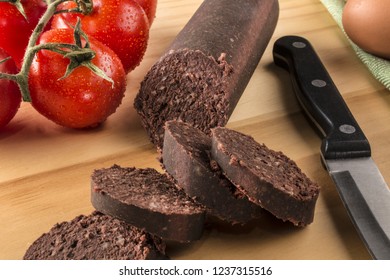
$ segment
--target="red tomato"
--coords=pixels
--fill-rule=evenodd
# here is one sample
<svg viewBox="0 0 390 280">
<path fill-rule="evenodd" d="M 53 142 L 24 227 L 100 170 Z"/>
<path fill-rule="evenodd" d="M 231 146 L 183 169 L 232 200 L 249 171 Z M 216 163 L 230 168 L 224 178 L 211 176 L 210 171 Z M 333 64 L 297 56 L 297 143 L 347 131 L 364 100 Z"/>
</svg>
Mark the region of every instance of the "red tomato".
<svg viewBox="0 0 390 280">
<path fill-rule="evenodd" d="M 135 0 L 144 10 L 148 18 L 149 22 L 149 26 L 151 26 L 154 20 L 156 13 L 157 4 L 157 0 Z"/>
<path fill-rule="evenodd" d="M 20 106 L 22 98 L 19 89 L 18 85 L 14 82 L 10 80 L 4 79 L 0 79 L 0 128 L 1 128 L 8 124 L 17 112 Z M 11 58 L 5 62 L 0 64 L 0 72 L 10 74 L 14 74 L 18 72 L 18 70 L 13 60 Z M 0 49 L 0 61 L 10 56 L 4 51 L 4 50 Z"/>
<path fill-rule="evenodd" d="M 133 0 L 93 0 L 93 10 L 91 14 L 87 15 L 83 15 L 75 13 L 61 13 L 52 18 L 52 28 L 69 28 L 69 24 L 75 26 L 78 16 L 81 20 L 82 30 L 89 35 L 94 37 L 112 49 L 120 57 L 126 73 L 132 70 L 139 65 L 145 53 L 149 36 L 149 25 L 147 17 L 141 6 Z M 75 7 L 75 2 L 66 2 L 58 7 L 62 9 L 67 9 Z"/>
<path fill-rule="evenodd" d="M 31 35 L 40 18 L 46 10 L 46 5 L 44 1 L 40 0 L 20 0 L 23 5 L 27 20 L 23 16 L 14 5 L 6 2 L 0 2 L 0 47 L 4 49 L 14 60 L 19 69 L 22 63 L 23 56 L 28 43 L 29 38 Z"/>
<path fill-rule="evenodd" d="M 108 81 L 98 76 L 89 69 L 82 66 L 75 69 L 68 77 L 61 79 L 63 76 L 69 63 L 69 59 L 65 58 L 61 55 L 47 50 L 42 50 L 38 52 L 32 64 L 29 76 L 29 88 L 33 107 L 44 116 L 62 126 L 73 128 L 79 128 L 94 127 L 106 120 L 107 117 L 116 111 L 116 109 L 120 104 L 126 88 L 126 75 L 120 60 L 114 52 L 106 46 L 97 40 L 89 37 L 90 44 L 90 48 L 94 50 L 96 54 L 92 61 L 97 67 L 104 71 L 106 75 L 114 81 L 113 85 Z M 73 30 L 69 29 L 53 29 L 42 33 L 39 43 L 59 42 L 64 43 L 74 43 Z"/>
</svg>

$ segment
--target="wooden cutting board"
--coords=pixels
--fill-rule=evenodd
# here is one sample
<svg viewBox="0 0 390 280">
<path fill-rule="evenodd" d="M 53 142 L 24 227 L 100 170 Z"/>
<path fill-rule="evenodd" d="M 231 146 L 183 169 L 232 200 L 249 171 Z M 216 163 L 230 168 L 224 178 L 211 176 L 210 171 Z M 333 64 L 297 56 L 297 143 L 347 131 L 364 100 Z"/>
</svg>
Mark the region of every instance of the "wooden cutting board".
<svg viewBox="0 0 390 280">
<path fill-rule="evenodd" d="M 320 140 L 304 117 L 295 99 L 287 72 L 273 65 L 272 56 L 272 45 L 277 38 L 287 35 L 300 35 L 310 40 L 372 145 L 373 156 L 386 181 L 390 181 L 390 92 L 374 79 L 356 56 L 341 31 L 326 10 L 318 0 L 280 0 L 280 18 L 273 37 L 265 53 L 228 124 L 229 127 L 251 135 L 257 140 L 273 149 L 282 151 L 296 162 L 309 177 L 320 184 L 322 189 L 317 205 L 314 223 L 301 230 L 268 216 L 245 227 L 235 227 L 217 226 L 206 229 L 204 236 L 199 242 L 180 246 L 169 244 L 167 253 L 174 259 L 366 259 L 370 258 L 349 219 L 332 182 L 321 165 L 319 152 Z M 128 166 L 160 168 L 155 149 L 150 143 L 133 108 L 133 100 L 142 79 L 148 70 L 163 52 L 199 6 L 202 0 L 159 0 L 156 18 L 151 30 L 149 46 L 141 66 L 128 75 L 128 86 L 125 99 L 117 112 L 109 118 L 105 124 L 97 129 L 84 131 L 70 130 L 57 126 L 38 114 L 29 104 L 23 104 L 17 116 L 0 135 L 0 259 L 21 259 L 29 245 L 56 223 L 71 219 L 80 214 L 89 214 L 93 209 L 90 202 L 89 187 L 89 176 L 94 169 L 118 164 Z"/>
</svg>

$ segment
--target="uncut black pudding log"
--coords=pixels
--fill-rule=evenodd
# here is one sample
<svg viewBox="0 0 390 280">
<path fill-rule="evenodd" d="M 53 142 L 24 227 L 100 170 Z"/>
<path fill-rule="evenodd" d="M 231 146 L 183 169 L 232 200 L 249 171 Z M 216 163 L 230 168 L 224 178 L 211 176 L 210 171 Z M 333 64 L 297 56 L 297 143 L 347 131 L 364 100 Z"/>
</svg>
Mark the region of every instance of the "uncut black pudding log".
<svg viewBox="0 0 390 280">
<path fill-rule="evenodd" d="M 163 147 L 164 125 L 167 120 L 182 120 L 208 134 L 213 127 L 226 125 L 261 58 L 271 38 L 277 23 L 279 12 L 278 0 L 205 0 L 175 39 L 164 55 L 153 65 L 141 83 L 140 89 L 134 101 L 134 106 L 138 113 L 152 143 L 159 148 Z"/>
</svg>

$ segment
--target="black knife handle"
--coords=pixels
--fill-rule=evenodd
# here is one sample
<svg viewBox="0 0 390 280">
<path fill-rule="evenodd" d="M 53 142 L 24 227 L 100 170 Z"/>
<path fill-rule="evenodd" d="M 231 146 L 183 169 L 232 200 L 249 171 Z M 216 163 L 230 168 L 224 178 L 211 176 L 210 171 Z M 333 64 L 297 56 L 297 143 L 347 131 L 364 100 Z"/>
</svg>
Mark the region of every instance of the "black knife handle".
<svg viewBox="0 0 390 280">
<path fill-rule="evenodd" d="M 301 37 L 295 36 L 286 36 L 279 39 L 274 43 L 273 52 L 274 63 L 279 66 L 284 68 L 289 72 L 296 95 L 300 103 L 311 119 L 320 130 L 323 135 L 323 139 L 321 148 L 322 156 L 326 159 L 335 159 L 359 157 L 367 157 L 371 155 L 370 144 L 353 116 L 324 66 L 309 41 Z"/>
</svg>

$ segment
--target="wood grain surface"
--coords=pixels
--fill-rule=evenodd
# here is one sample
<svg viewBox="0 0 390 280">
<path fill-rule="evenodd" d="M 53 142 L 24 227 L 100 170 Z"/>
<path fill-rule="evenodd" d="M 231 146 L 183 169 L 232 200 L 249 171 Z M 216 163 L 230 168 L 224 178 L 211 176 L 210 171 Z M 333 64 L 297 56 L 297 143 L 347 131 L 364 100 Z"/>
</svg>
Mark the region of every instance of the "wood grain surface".
<svg viewBox="0 0 390 280">
<path fill-rule="evenodd" d="M 371 143 L 374 159 L 386 180 L 390 183 L 390 92 L 374 79 L 355 54 L 341 31 L 319 0 L 280 0 L 280 16 L 275 32 L 252 78 L 234 112 L 227 126 L 251 135 L 258 141 L 273 149 L 282 151 L 296 162 L 309 177 L 321 185 L 321 192 L 315 214 L 314 223 L 303 229 L 299 229 L 268 216 L 245 227 L 229 227 L 221 225 L 206 229 L 202 240 L 186 245 L 168 244 L 168 253 L 172 259 L 370 259 L 343 206 L 332 182 L 320 161 L 320 139 L 306 120 L 295 98 L 287 72 L 273 65 L 272 54 L 272 45 L 277 38 L 287 35 L 299 35 L 308 39 L 313 45 L 357 120 Z M 5 130 L 0 132 L 0 259 L 21 259 L 29 245 L 56 223 L 71 219 L 80 214 L 88 214 L 93 210 L 89 195 L 90 174 L 94 169 L 119 164 L 124 166 L 153 167 L 161 170 L 157 158 L 158 154 L 148 139 L 133 108 L 133 100 L 142 79 L 148 70 L 165 50 L 202 2 L 198 0 L 159 0 L 157 14 L 151 30 L 149 46 L 141 66 L 128 75 L 128 86 L 125 99 L 116 113 L 109 118 L 103 126 L 92 130 L 71 130 L 57 126 L 38 114 L 29 104 L 23 104 L 18 114 Z"/>
</svg>

